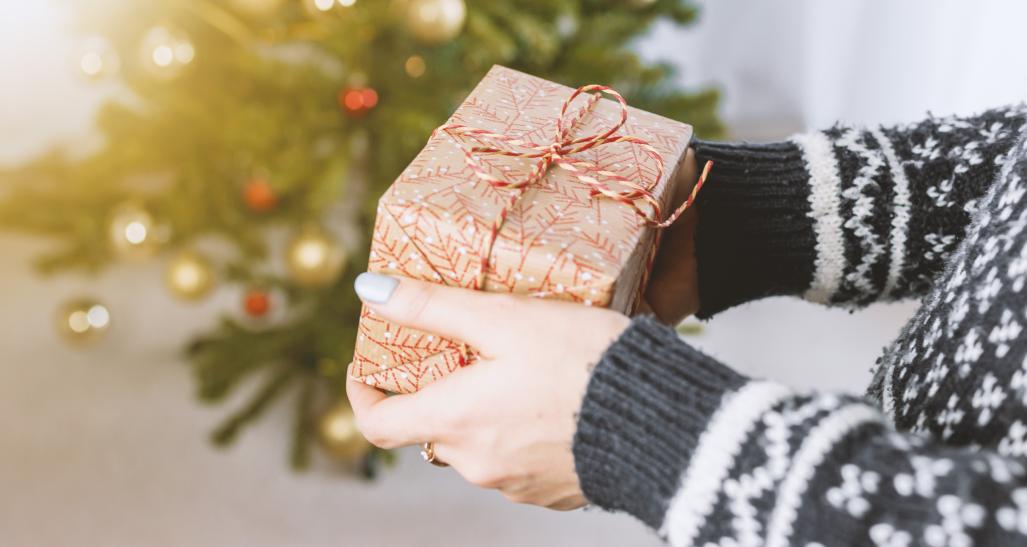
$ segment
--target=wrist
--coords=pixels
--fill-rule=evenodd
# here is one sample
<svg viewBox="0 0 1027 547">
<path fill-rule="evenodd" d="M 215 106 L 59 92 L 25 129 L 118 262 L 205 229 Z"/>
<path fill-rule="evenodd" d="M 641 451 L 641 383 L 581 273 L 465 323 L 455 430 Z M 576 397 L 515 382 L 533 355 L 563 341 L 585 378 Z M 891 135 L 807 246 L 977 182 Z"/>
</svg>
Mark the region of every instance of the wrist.
<svg viewBox="0 0 1027 547">
<path fill-rule="evenodd" d="M 580 410 L 573 446 L 575 465 L 585 496 L 593 503 L 606 509 L 627 511 L 654 527 L 658 527 L 670 497 L 674 492 L 700 436 L 725 396 L 745 383 L 746 378 L 696 350 L 680 339 L 675 331 L 646 317 L 635 318 L 614 344 L 607 349 L 592 375 Z"/>
</svg>

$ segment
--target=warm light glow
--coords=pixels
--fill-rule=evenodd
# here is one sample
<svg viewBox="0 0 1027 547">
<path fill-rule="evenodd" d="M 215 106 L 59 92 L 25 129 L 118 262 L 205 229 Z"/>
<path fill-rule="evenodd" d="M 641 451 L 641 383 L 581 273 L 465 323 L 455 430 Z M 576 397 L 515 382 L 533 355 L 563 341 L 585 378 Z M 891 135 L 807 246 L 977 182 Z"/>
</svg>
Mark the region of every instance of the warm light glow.
<svg viewBox="0 0 1027 547">
<path fill-rule="evenodd" d="M 357 433 L 356 427 L 354 421 L 347 416 L 344 415 L 340 416 L 333 416 L 329 419 L 325 429 L 325 435 L 332 439 L 341 440 L 349 439 Z"/>
<path fill-rule="evenodd" d="M 417 78 L 425 74 L 426 66 L 424 59 L 418 55 L 412 55 L 405 61 L 405 70 L 408 75 L 413 78 Z"/>
<path fill-rule="evenodd" d="M 176 45 L 174 52 L 175 59 L 184 64 L 187 64 L 193 60 L 195 55 L 195 50 L 192 44 L 187 42 L 182 42 Z"/>
<path fill-rule="evenodd" d="M 317 241 L 304 241 L 297 246 L 295 250 L 295 261 L 302 267 L 310 269 L 318 268 L 327 260 L 327 247 L 323 242 Z"/>
<path fill-rule="evenodd" d="M 327 11 L 331 10 L 335 3 L 335 0 L 314 0 L 313 4 L 315 8 L 321 11 Z"/>
<path fill-rule="evenodd" d="M 104 37 L 95 36 L 84 39 L 79 50 L 78 67 L 86 77 L 95 78 L 116 73 L 119 68 L 119 57 L 109 42 Z"/>
<path fill-rule="evenodd" d="M 129 222 L 125 227 L 124 232 L 125 239 L 131 244 L 136 245 L 143 243 L 146 239 L 148 234 L 146 226 L 142 223 L 138 221 Z"/>
<path fill-rule="evenodd" d="M 104 65 L 102 57 L 98 53 L 92 52 L 84 54 L 81 59 L 80 64 L 82 71 L 89 76 L 95 76 L 100 74 L 103 70 L 103 65 Z"/>
<path fill-rule="evenodd" d="M 69 314 L 68 319 L 68 326 L 71 331 L 81 334 L 87 332 L 91 327 L 87 313 L 81 310 L 77 310 Z"/>
<path fill-rule="evenodd" d="M 110 318 L 109 311 L 103 306 L 98 304 L 92 306 L 86 313 L 86 319 L 90 327 L 100 329 L 105 327 L 109 324 Z"/>
<path fill-rule="evenodd" d="M 171 47 L 166 45 L 156 47 L 153 51 L 152 58 L 156 65 L 162 67 L 166 67 L 171 65 L 175 58 L 175 54 Z"/>
<path fill-rule="evenodd" d="M 194 290 L 202 284 L 205 275 L 201 268 L 197 264 L 190 262 L 179 265 L 173 272 L 174 280 L 174 284 L 184 290 L 189 291 Z"/>
<path fill-rule="evenodd" d="M 417 6 L 419 16 L 421 20 L 430 23 L 436 23 L 441 17 L 441 13 L 439 8 L 435 4 L 427 3 L 423 3 Z"/>
<path fill-rule="evenodd" d="M 354 5 L 356 1 L 357 0 L 338 0 L 339 4 L 344 7 L 350 7 Z"/>
<path fill-rule="evenodd" d="M 179 70 L 194 60 L 196 53 L 195 47 L 184 32 L 175 30 L 164 26 L 156 26 L 149 30 L 143 39 L 141 50 L 150 69 L 158 69 L 157 74 L 162 77 L 172 77 L 178 74 Z"/>
</svg>

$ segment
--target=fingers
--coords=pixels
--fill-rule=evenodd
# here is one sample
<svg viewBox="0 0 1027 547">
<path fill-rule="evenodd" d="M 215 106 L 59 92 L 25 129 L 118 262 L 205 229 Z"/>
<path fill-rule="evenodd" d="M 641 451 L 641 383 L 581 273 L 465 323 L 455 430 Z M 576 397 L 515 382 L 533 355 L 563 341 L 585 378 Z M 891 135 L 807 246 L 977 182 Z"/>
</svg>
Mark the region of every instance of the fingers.
<svg viewBox="0 0 1027 547">
<path fill-rule="evenodd" d="M 367 272 L 359 275 L 355 283 L 355 290 L 362 301 L 384 318 L 394 322 L 465 342 L 488 354 L 501 344 L 503 334 L 511 331 L 515 326 L 511 322 L 526 320 L 524 312 L 529 304 L 513 296 L 462 289 L 374 273 Z"/>
<path fill-rule="evenodd" d="M 391 449 L 435 440 L 437 433 L 435 412 L 440 406 L 431 402 L 432 397 L 424 392 L 407 395 L 390 396 L 351 377 L 347 381 L 346 390 L 355 418 L 357 427 L 368 441 L 380 448 Z"/>
</svg>

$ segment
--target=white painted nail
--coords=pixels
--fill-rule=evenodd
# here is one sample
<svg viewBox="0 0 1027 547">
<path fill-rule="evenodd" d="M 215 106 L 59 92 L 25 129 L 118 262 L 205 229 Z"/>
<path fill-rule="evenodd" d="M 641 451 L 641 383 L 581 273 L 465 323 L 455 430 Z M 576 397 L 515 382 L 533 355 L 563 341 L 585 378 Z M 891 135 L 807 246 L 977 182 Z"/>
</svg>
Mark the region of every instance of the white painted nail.
<svg viewBox="0 0 1027 547">
<path fill-rule="evenodd" d="M 369 272 L 365 272 L 358 275 L 355 281 L 354 286 L 355 291 L 362 300 L 369 303 L 382 304 L 386 303 L 391 297 L 396 287 L 398 286 L 399 280 L 390 276 Z"/>
</svg>

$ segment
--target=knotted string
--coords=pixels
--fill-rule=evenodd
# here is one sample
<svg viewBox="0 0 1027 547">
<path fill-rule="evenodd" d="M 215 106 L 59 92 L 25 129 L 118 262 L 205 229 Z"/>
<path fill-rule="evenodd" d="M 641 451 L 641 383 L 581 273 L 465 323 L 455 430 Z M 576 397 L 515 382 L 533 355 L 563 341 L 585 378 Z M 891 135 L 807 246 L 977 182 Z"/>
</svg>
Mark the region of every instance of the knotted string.
<svg viewBox="0 0 1027 547">
<path fill-rule="evenodd" d="M 464 153 L 466 163 L 476 177 L 494 188 L 507 188 L 512 190 L 507 201 L 493 221 L 480 258 L 479 272 L 472 287 L 477 290 L 483 289 L 494 245 L 509 213 L 528 188 L 542 180 L 551 166 L 555 165 L 572 173 L 575 179 L 589 187 L 591 197 L 603 196 L 628 206 L 647 224 L 661 230 L 671 225 L 693 204 L 713 165 L 712 161 L 707 161 L 696 183 L 686 200 L 664 219 L 661 204 L 652 191 L 664 177 L 663 156 L 643 138 L 627 135 L 615 135 L 627 122 L 628 108 L 625 100 L 618 92 L 606 86 L 593 84 L 579 87 L 565 100 L 555 121 L 555 134 L 550 144 L 538 144 L 524 139 L 452 122 L 439 128 L 433 134 L 443 131 L 453 137 Z M 650 184 L 644 185 L 630 178 L 602 168 L 598 163 L 571 156 L 590 149 L 614 143 L 625 143 L 637 145 L 656 164 L 656 176 Z M 571 134 L 601 99 L 603 93 L 617 100 L 620 112 L 619 120 L 607 130 L 574 139 Z M 489 155 L 539 159 L 528 174 L 520 180 L 509 180 L 492 175 L 479 157 Z M 646 268 L 641 277 L 636 301 L 640 300 L 654 262 L 660 233 L 658 232 L 648 255 Z M 459 346 L 461 366 L 465 366 L 474 360 L 469 348 L 462 340 Z M 573 101 L 584 93 L 589 93 L 587 103 L 568 118 L 568 111 Z M 480 144 L 474 146 L 463 146 L 460 137 L 470 138 Z M 638 202 L 649 205 L 644 209 Z"/>
<path fill-rule="evenodd" d="M 516 137 L 455 123 L 445 125 L 437 129 L 455 137 L 459 145 L 461 137 L 472 139 L 480 144 L 473 146 L 460 145 L 464 153 L 466 163 L 476 177 L 493 187 L 511 189 L 509 199 L 493 221 L 481 255 L 480 267 L 473 288 L 479 290 L 483 289 L 493 247 L 510 211 L 528 188 L 542 180 L 551 166 L 555 165 L 572 173 L 574 178 L 588 187 L 592 197 L 603 196 L 626 205 L 648 224 L 660 229 L 670 226 L 691 206 L 703 185 L 712 166 L 712 162 L 707 162 L 697 182 L 687 199 L 667 217 L 663 218 L 661 204 L 652 191 L 664 175 L 663 157 L 647 140 L 634 136 L 616 134 L 627 122 L 628 108 L 625 99 L 616 91 L 606 86 L 593 84 L 580 87 L 565 100 L 555 121 L 555 135 L 549 144 L 539 144 Z M 595 162 L 572 156 L 587 150 L 614 143 L 627 143 L 637 145 L 656 165 L 656 176 L 650 184 L 645 185 L 633 179 L 605 169 Z M 619 120 L 611 127 L 595 134 L 574 138 L 572 133 L 601 98 L 603 93 L 616 100 L 620 108 Z M 497 155 L 538 160 L 526 176 L 518 180 L 509 180 L 495 176 L 482 163 L 480 156 Z M 568 111 L 573 101 L 582 93 L 590 93 L 587 103 L 568 118 Z"/>
</svg>

